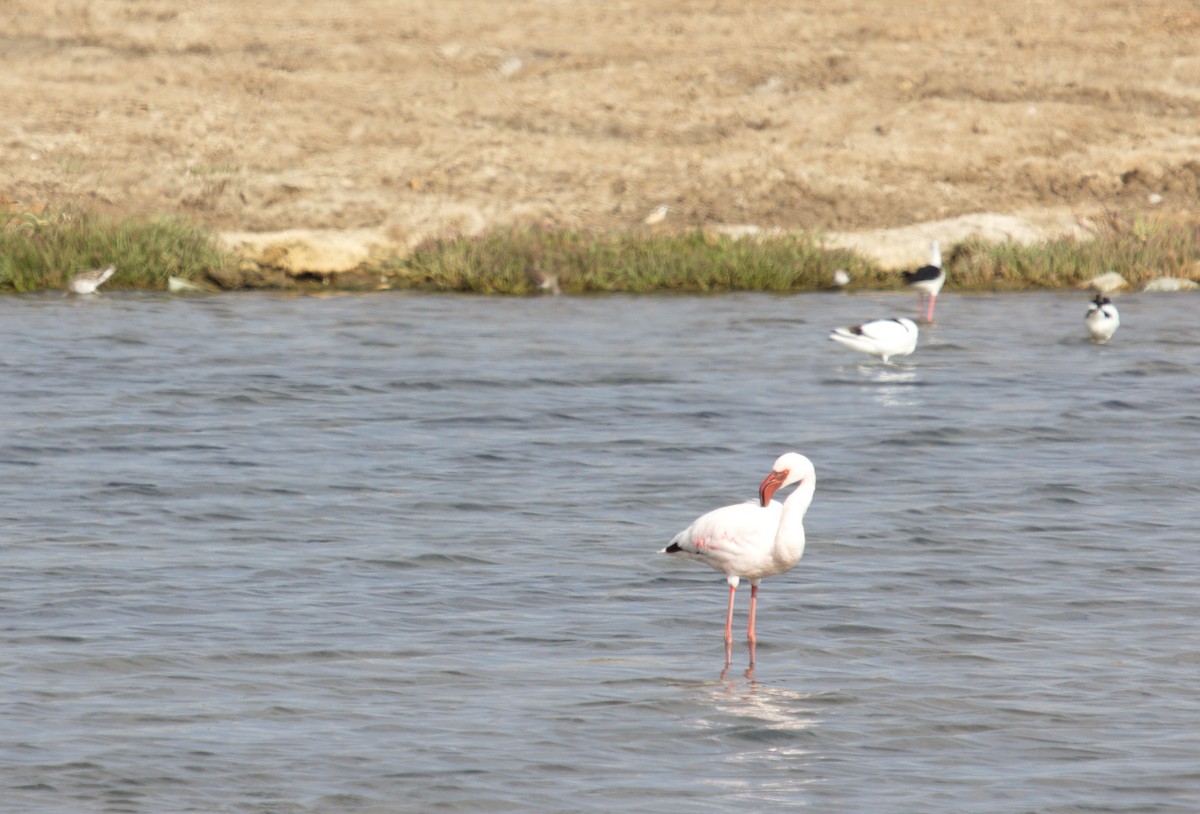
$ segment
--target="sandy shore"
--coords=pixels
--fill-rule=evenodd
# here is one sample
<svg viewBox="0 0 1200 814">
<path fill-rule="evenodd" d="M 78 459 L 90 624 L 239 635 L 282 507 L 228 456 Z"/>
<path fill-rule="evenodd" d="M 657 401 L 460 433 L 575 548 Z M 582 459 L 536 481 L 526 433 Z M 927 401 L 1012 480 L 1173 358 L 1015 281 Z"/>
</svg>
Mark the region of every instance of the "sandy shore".
<svg viewBox="0 0 1200 814">
<path fill-rule="evenodd" d="M 872 231 L 906 226 L 920 255 L 932 223 L 1000 215 L 999 228 L 1069 230 L 1101 208 L 1150 209 L 1191 217 L 1200 191 L 1200 10 L 1192 0 L 1055 0 L 975 5 L 939 0 L 828 3 L 788 0 L 695 3 L 671 0 L 595 4 L 574 0 L 343 3 L 317 0 L 272 3 L 70 0 L 52 4 L 21 0 L 0 10 L 4 54 L 0 201 L 12 207 L 73 203 L 127 214 L 180 213 L 218 230 L 367 229 L 403 246 L 432 235 L 465 234 L 516 222 L 589 229 L 682 229 L 727 224 L 830 232 L 838 240 L 869 242 Z M 645 226 L 645 217 L 662 204 L 669 208 L 661 224 Z"/>
</svg>

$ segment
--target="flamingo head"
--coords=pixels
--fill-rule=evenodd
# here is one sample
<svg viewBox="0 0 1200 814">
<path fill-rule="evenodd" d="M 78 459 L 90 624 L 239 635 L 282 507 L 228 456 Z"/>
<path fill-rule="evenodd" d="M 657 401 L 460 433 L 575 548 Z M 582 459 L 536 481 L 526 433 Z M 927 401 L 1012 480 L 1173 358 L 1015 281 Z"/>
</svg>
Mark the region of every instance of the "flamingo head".
<svg viewBox="0 0 1200 814">
<path fill-rule="evenodd" d="M 764 507 L 769 504 L 774 493 L 779 489 L 800 481 L 815 474 L 815 469 L 812 463 L 807 457 L 791 451 L 779 457 L 775 462 L 770 473 L 766 476 L 760 485 L 759 491 L 760 505 Z"/>
</svg>

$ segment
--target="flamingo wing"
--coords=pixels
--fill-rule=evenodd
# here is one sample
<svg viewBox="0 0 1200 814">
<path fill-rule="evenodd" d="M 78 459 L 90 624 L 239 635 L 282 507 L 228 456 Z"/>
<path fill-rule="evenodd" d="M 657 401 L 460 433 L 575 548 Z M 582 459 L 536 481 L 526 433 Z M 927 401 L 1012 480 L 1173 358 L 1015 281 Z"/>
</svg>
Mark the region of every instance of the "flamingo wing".
<svg viewBox="0 0 1200 814">
<path fill-rule="evenodd" d="M 752 501 L 714 510 L 702 516 L 673 538 L 664 553 L 682 553 L 707 564 L 714 569 L 731 576 L 747 570 L 760 558 L 769 554 L 782 511 L 782 504 L 773 500 L 766 508 Z"/>
</svg>

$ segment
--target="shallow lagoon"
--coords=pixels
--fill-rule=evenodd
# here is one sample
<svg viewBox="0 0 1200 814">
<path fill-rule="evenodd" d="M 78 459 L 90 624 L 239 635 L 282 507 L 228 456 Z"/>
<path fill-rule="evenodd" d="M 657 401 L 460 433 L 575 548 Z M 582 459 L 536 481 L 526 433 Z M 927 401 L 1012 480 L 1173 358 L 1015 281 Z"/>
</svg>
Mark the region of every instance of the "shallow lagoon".
<svg viewBox="0 0 1200 814">
<path fill-rule="evenodd" d="M 826 340 L 835 324 L 914 312 L 916 298 L 901 294 L 511 299 L 406 295 L 295 297 L 251 293 L 185 300 L 146 295 L 0 297 L 7 332 L 0 459 L 4 552 L 0 787 L 14 811 L 727 811 L 734 807 L 831 811 L 1192 811 L 1200 804 L 1199 565 L 1195 552 L 1195 440 L 1200 424 L 1200 332 L 1187 294 L 1122 297 L 1122 329 L 1107 347 L 1084 340 L 1086 297 L 1067 293 L 943 297 L 915 355 L 886 367 Z M 722 577 L 655 552 L 701 511 L 751 496 L 773 458 L 788 448 L 807 453 L 819 469 L 804 561 L 762 587 L 756 668 L 747 675 L 744 641 L 724 672 Z"/>
</svg>

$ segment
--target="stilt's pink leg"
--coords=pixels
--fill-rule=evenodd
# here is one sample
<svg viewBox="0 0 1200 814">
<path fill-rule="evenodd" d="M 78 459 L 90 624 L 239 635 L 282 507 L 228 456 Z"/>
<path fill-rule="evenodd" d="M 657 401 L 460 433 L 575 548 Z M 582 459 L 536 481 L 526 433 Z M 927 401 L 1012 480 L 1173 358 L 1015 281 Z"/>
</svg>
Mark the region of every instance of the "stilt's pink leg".
<svg viewBox="0 0 1200 814">
<path fill-rule="evenodd" d="M 751 591 L 749 613 L 748 636 L 748 640 L 752 645 L 756 643 L 755 624 L 756 609 L 758 586 L 752 584 Z"/>
<path fill-rule="evenodd" d="M 727 645 L 732 643 L 732 623 L 736 586 L 730 583 L 729 590 L 729 597 L 727 619 L 725 629 L 725 641 Z"/>
<path fill-rule="evenodd" d="M 928 310 L 926 318 L 926 322 L 931 323 L 933 319 L 934 306 L 937 295 L 931 294 L 929 299 Z"/>
</svg>

